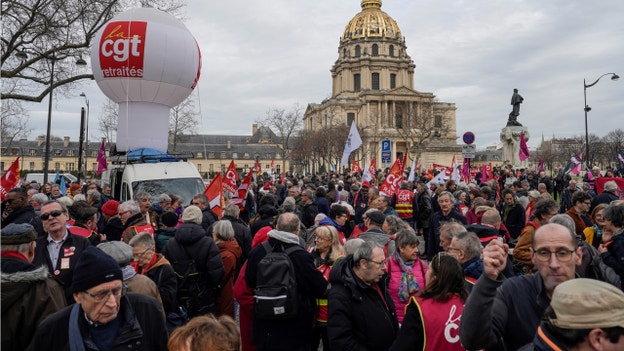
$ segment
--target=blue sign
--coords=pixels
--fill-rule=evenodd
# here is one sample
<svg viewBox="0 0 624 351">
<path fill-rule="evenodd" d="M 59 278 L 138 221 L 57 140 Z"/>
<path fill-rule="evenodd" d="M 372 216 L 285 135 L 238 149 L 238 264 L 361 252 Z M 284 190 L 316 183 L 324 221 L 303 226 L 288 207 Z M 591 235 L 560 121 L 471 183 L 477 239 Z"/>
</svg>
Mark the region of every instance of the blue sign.
<svg viewBox="0 0 624 351">
<path fill-rule="evenodd" d="M 389 139 L 386 139 L 381 141 L 382 160 L 382 163 L 390 163 L 391 161 L 391 143 Z"/>
</svg>

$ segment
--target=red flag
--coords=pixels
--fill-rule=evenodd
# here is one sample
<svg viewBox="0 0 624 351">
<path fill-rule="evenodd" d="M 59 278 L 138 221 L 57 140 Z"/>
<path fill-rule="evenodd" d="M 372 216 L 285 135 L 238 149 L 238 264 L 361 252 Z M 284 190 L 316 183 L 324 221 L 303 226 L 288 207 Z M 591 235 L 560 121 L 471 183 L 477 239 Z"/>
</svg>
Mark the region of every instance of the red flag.
<svg viewBox="0 0 624 351">
<path fill-rule="evenodd" d="M 220 219 L 223 211 L 223 204 L 222 206 L 223 196 L 223 185 L 222 178 L 219 171 L 211 182 L 206 188 L 204 192 L 208 199 L 210 208 L 215 212 Z"/>
<path fill-rule="evenodd" d="M 238 177 L 238 174 L 235 167 L 234 161 L 232 160 L 226 172 L 225 176 L 223 180 L 223 188 L 228 191 L 232 193 L 236 193 Z"/>
<path fill-rule="evenodd" d="M 392 197 L 399 187 L 400 182 L 403 180 L 403 170 L 401 166 L 401 159 L 397 158 L 394 163 L 388 174 L 381 185 L 379 189 L 380 193 L 384 193 L 387 197 Z"/>
<path fill-rule="evenodd" d="M 2 201 L 6 201 L 6 196 L 10 190 L 14 188 L 18 185 L 20 177 L 19 161 L 19 157 L 18 156 L 14 162 L 11 165 L 7 171 L 3 174 L 0 180 L 0 196 Z"/>
<path fill-rule="evenodd" d="M 519 157 L 520 161 L 524 161 L 530 157 L 530 152 L 526 143 L 525 137 L 524 136 L 524 132 L 520 132 L 520 138 Z"/>
<path fill-rule="evenodd" d="M 362 170 L 359 164 L 356 160 L 354 160 L 351 167 L 351 172 L 352 174 L 356 173 L 360 173 Z"/>
<path fill-rule="evenodd" d="M 261 175 L 262 173 L 261 164 L 260 166 L 259 160 L 256 160 L 255 168 L 257 173 L 257 175 Z"/>
<path fill-rule="evenodd" d="M 252 180 L 252 170 L 250 170 L 239 187 L 235 193 L 235 197 L 231 198 L 231 203 L 237 204 L 239 208 L 242 212 L 245 207 L 245 201 L 247 196 L 248 190 Z"/>
<path fill-rule="evenodd" d="M 370 168 L 369 166 L 369 171 L 372 175 L 376 174 L 376 158 L 373 157 L 371 161 Z"/>
<path fill-rule="evenodd" d="M 469 183 L 471 178 L 470 175 L 469 159 L 468 158 L 464 158 L 464 161 L 462 167 L 462 177 L 463 177 L 465 182 L 468 183 Z"/>
<path fill-rule="evenodd" d="M 274 159 L 271 160 L 270 170 L 271 174 L 274 174 L 275 173 L 274 168 Z"/>
<path fill-rule="evenodd" d="M 96 175 L 100 175 L 103 172 L 107 170 L 106 150 L 105 149 L 105 139 L 102 139 L 102 141 L 100 149 L 97 156 L 97 168 Z"/>
<path fill-rule="evenodd" d="M 281 180 L 282 184 L 284 184 L 285 178 L 285 172 L 282 172 L 281 175 Z"/>
</svg>

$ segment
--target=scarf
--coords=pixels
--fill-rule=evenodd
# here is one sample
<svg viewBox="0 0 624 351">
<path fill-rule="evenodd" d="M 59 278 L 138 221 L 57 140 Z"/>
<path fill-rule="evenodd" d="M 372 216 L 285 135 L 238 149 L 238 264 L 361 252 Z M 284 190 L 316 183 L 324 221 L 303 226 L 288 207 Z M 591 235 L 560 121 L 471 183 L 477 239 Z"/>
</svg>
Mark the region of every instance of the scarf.
<svg viewBox="0 0 624 351">
<path fill-rule="evenodd" d="M 397 250 L 393 255 L 394 260 L 399 263 L 402 272 L 399 284 L 398 295 L 400 302 L 409 302 L 410 296 L 414 294 L 419 291 L 419 285 L 417 281 L 413 272 L 415 261 L 404 262 Z"/>
<path fill-rule="evenodd" d="M 601 243 L 603 231 L 598 225 L 594 225 L 594 241 L 595 243 L 597 239 L 599 243 L 600 241 Z"/>
</svg>

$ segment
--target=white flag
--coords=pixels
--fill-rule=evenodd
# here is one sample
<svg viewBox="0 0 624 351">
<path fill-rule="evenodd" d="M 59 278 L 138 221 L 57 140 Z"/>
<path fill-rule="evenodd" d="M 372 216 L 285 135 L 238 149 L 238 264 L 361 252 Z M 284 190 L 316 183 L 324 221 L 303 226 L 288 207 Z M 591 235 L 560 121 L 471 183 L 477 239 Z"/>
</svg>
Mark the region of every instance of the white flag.
<svg viewBox="0 0 624 351">
<path fill-rule="evenodd" d="M 355 121 L 353 121 L 351 127 L 349 135 L 346 142 L 344 151 L 341 159 L 340 166 L 341 167 L 344 165 L 348 164 L 348 160 L 351 153 L 362 145 L 362 141 L 359 133 L 356 126 Z"/>
<path fill-rule="evenodd" d="M 461 179 L 458 167 L 455 156 L 453 156 L 451 168 L 452 168 L 450 179 L 452 179 L 457 184 L 459 184 Z"/>
<path fill-rule="evenodd" d="M 410 182 L 414 182 L 415 178 L 416 159 L 415 157 L 414 157 L 411 167 L 409 175 L 407 180 Z"/>
</svg>

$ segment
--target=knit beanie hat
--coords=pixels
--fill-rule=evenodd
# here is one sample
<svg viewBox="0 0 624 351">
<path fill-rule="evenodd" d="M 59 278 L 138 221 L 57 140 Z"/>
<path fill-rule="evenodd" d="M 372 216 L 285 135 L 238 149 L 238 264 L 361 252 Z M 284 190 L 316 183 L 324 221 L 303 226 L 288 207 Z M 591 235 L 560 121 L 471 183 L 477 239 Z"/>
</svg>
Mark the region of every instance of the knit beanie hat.
<svg viewBox="0 0 624 351">
<path fill-rule="evenodd" d="M 102 213 L 103 213 L 109 216 L 113 216 L 117 214 L 118 210 L 119 202 L 115 200 L 108 200 L 101 208 Z"/>
<path fill-rule="evenodd" d="M 0 231 L 0 245 L 18 245 L 35 241 L 37 237 L 37 233 L 32 225 L 25 223 L 20 224 L 10 223 Z"/>
<path fill-rule="evenodd" d="M 170 211 L 165 211 L 161 216 L 161 220 L 164 225 L 168 227 L 174 227 L 177 225 L 178 221 L 178 214 L 174 212 Z"/>
<path fill-rule="evenodd" d="M 185 223 L 194 222 L 192 223 L 201 224 L 202 222 L 202 213 L 198 206 L 191 205 L 184 209 L 182 216 L 182 221 Z"/>
<path fill-rule="evenodd" d="M 92 246 L 88 246 L 82 253 L 75 266 L 73 275 L 72 290 L 75 293 L 85 291 L 91 288 L 107 282 L 118 280 L 123 281 L 122 271 L 119 264 L 110 256 L 105 253 L 101 250 Z"/>
<path fill-rule="evenodd" d="M 132 262 L 133 256 L 132 247 L 126 243 L 122 241 L 106 241 L 97 245 L 97 248 L 101 250 L 105 253 L 110 256 L 122 267 L 127 265 Z"/>
</svg>

